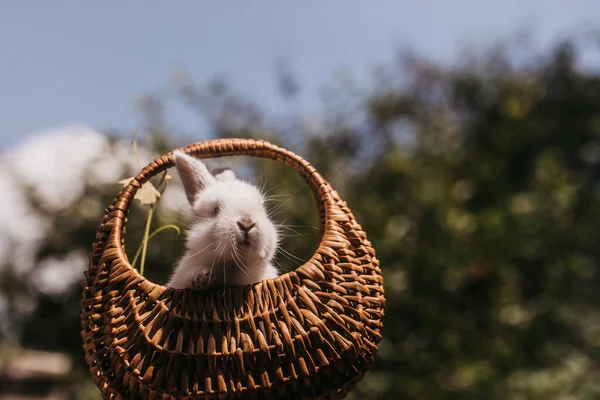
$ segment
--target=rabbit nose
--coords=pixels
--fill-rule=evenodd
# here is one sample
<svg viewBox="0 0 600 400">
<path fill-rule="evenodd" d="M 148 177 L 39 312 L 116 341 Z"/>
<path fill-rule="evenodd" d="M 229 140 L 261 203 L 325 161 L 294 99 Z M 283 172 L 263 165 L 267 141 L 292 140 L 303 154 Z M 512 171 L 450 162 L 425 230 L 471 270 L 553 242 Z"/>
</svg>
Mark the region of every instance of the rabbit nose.
<svg viewBox="0 0 600 400">
<path fill-rule="evenodd" d="M 237 222 L 238 227 L 244 232 L 248 233 L 256 224 L 250 219 L 248 218 L 243 218 L 238 221 Z"/>
</svg>

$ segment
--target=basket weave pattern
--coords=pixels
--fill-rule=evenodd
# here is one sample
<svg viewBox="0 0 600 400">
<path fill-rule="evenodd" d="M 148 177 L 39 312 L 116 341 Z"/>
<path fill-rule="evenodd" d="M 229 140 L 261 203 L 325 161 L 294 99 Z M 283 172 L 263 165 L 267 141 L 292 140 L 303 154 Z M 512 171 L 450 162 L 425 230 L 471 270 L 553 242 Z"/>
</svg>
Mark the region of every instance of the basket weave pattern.
<svg viewBox="0 0 600 400">
<path fill-rule="evenodd" d="M 83 284 L 81 307 L 82 337 L 87 361 L 94 381 L 106 399 L 338 398 L 342 398 L 356 385 L 372 362 L 379 342 L 385 301 L 381 271 L 373 248 L 346 204 L 309 163 L 293 153 L 264 141 L 237 139 L 222 139 L 203 142 L 185 147 L 183 151 L 198 158 L 244 155 L 270 158 L 286 164 L 301 174 L 312 190 L 319 210 L 321 240 L 312 258 L 297 269 L 274 279 L 243 287 L 214 291 L 175 290 L 150 282 L 132 268 L 125 253 L 125 228 L 128 210 L 136 191 L 147 180 L 173 166 L 172 153 L 160 157 L 143 169 L 120 193 L 108 209 L 98 231 Z"/>
</svg>

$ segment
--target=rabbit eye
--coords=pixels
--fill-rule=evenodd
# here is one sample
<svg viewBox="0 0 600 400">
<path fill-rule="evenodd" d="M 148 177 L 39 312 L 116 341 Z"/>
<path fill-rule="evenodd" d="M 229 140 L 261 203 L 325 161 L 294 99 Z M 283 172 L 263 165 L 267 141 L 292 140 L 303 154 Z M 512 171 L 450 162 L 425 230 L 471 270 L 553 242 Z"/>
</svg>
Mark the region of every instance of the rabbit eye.
<svg viewBox="0 0 600 400">
<path fill-rule="evenodd" d="M 212 213 L 212 215 L 216 217 L 220 212 L 221 211 L 221 207 L 219 203 L 216 203 L 213 208 Z"/>
</svg>

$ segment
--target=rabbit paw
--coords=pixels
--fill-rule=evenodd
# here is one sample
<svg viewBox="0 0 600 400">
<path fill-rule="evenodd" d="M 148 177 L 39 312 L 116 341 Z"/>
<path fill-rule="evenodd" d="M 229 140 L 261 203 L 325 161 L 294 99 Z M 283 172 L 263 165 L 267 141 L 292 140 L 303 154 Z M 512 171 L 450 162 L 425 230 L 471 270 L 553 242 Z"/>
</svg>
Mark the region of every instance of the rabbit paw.
<svg viewBox="0 0 600 400">
<path fill-rule="evenodd" d="M 209 273 L 204 271 L 199 271 L 201 272 L 196 273 L 192 281 L 192 288 L 198 290 L 205 290 L 208 286 L 210 282 L 210 275 Z"/>
</svg>

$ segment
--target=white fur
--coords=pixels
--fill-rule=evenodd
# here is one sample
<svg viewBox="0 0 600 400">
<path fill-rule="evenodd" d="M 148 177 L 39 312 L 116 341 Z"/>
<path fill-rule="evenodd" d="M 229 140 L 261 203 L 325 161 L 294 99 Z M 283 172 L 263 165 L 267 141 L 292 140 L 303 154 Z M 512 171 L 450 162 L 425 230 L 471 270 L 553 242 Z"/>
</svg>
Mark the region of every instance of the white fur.
<svg viewBox="0 0 600 400">
<path fill-rule="evenodd" d="M 178 150 L 174 154 L 175 163 L 182 180 L 189 201 L 193 208 L 195 220 L 188 232 L 185 254 L 179 262 L 167 286 L 178 289 L 187 288 L 204 289 L 209 287 L 240 286 L 251 284 L 278 276 L 278 270 L 271 264 L 278 242 L 277 230 L 265 211 L 263 194 L 254 186 L 236 178 L 231 170 L 222 171 L 214 177 L 202 162 Z M 244 224 L 248 227 L 255 224 L 245 235 L 243 228 Z M 219 213 L 214 213 L 217 206 Z"/>
</svg>

